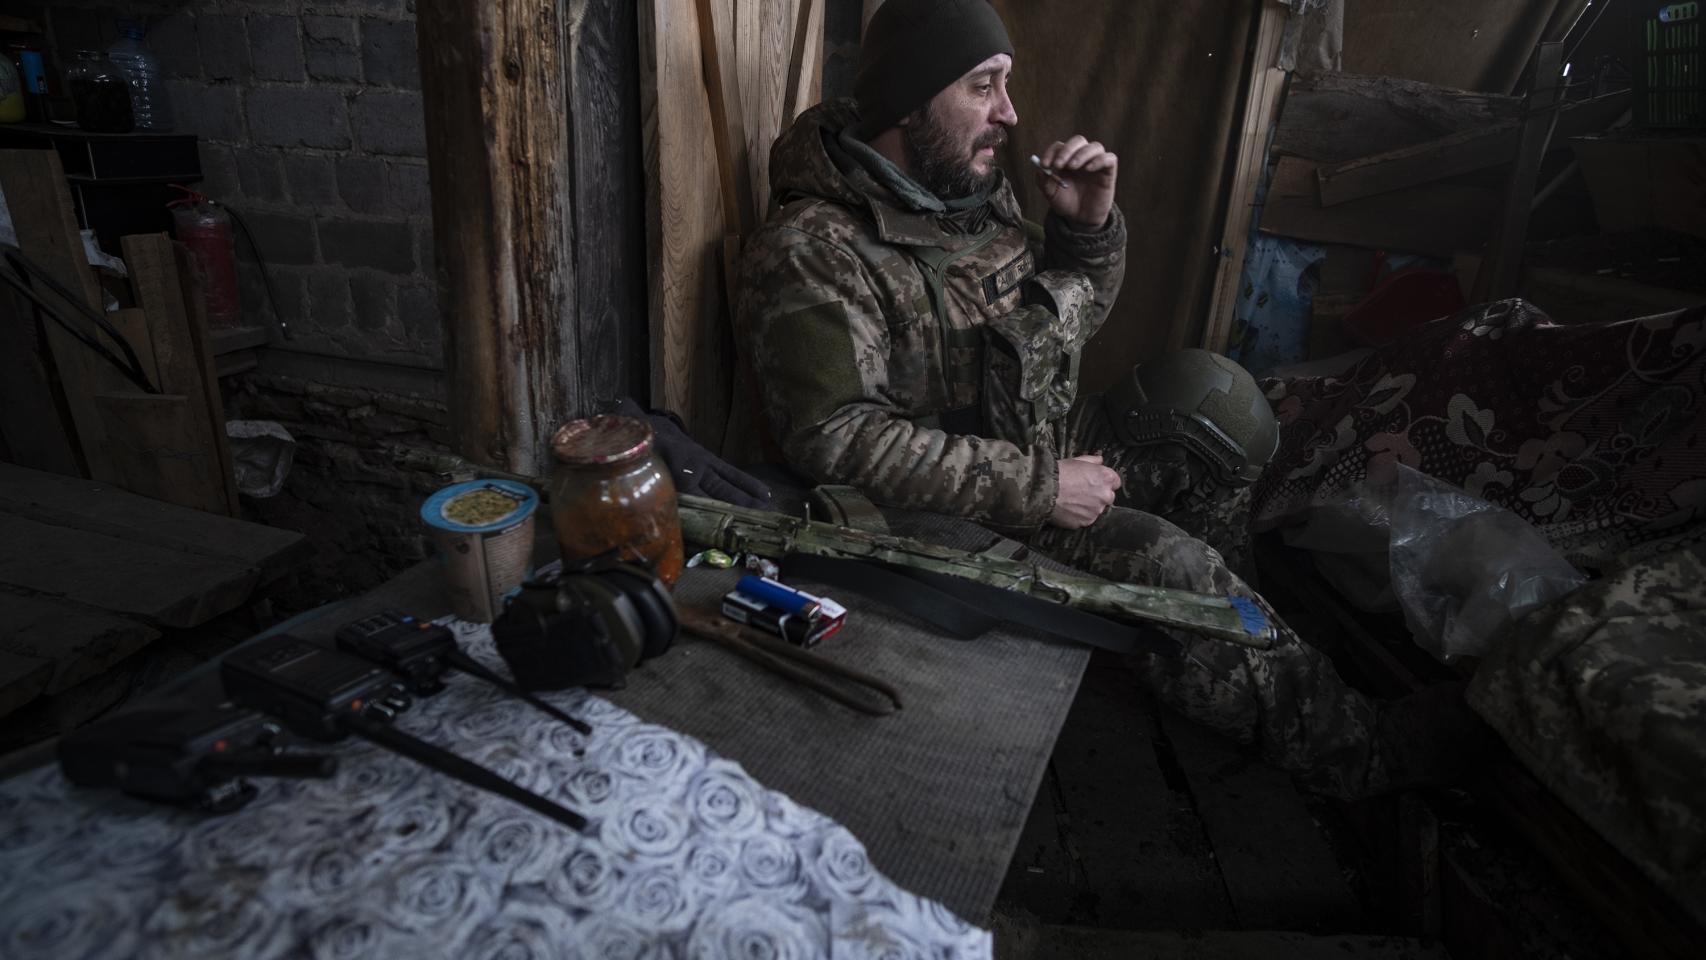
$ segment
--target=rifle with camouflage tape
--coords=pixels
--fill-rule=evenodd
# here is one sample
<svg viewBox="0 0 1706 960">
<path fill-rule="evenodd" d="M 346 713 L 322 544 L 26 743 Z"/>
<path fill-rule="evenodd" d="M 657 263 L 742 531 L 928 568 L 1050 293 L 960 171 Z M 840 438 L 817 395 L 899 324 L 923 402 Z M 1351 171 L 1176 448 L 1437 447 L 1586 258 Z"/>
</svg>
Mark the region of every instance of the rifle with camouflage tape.
<svg viewBox="0 0 1706 960">
<path fill-rule="evenodd" d="M 677 497 L 684 540 L 733 553 L 748 552 L 779 560 L 790 552 L 879 562 L 949 575 L 1059 603 L 1114 619 L 1180 629 L 1260 649 L 1270 647 L 1277 633 L 1260 609 L 1246 599 L 1108 581 L 1088 574 L 1043 570 L 1035 564 L 972 553 L 900 537 L 870 533 L 684 494 Z M 436 453 L 412 456 L 406 465 L 458 479 L 496 477 L 529 484 L 548 498 L 549 485 L 545 479 L 480 466 L 453 455 Z"/>
<path fill-rule="evenodd" d="M 1108 581 L 1088 574 L 1051 571 L 1031 563 L 971 553 L 911 539 L 856 530 L 683 494 L 678 497 L 683 539 L 733 554 L 747 552 L 778 560 L 790 553 L 868 561 L 945 574 L 1043 599 L 1120 620 L 1181 629 L 1264 650 L 1276 637 L 1273 625 L 1248 599 Z"/>
</svg>

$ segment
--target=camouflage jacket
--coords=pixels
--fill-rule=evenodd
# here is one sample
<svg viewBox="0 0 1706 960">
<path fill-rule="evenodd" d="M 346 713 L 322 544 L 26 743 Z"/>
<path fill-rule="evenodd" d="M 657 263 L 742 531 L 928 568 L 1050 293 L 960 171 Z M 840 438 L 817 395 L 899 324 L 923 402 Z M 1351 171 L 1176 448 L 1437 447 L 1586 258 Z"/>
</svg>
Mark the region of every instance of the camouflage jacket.
<svg viewBox="0 0 1706 960">
<path fill-rule="evenodd" d="M 841 149 L 838 134 L 857 118 L 852 101 L 834 101 L 807 110 L 776 143 L 770 158 L 771 189 L 781 208 L 747 243 L 736 319 L 770 427 L 788 463 L 818 482 L 852 484 L 880 503 L 955 515 L 1012 528 L 1035 527 L 1051 513 L 1058 493 L 1057 433 L 1045 429 L 1003 439 L 980 411 L 991 366 L 1002 360 L 985 343 L 989 330 L 1018 328 L 1018 335 L 1059 337 L 1072 356 L 1103 320 L 1123 278 L 1125 230 L 1118 208 L 1100 231 L 1083 234 L 1051 214 L 1041 229 L 1022 220 L 1010 184 L 1001 179 L 987 203 L 970 211 L 947 211 L 902 198 Z M 1056 312 L 1071 324 L 1038 325 L 1034 308 L 1039 268 Z M 1054 390 L 1069 406 L 1073 385 L 1067 373 Z M 1064 407 L 1046 414 L 1063 422 Z"/>
</svg>

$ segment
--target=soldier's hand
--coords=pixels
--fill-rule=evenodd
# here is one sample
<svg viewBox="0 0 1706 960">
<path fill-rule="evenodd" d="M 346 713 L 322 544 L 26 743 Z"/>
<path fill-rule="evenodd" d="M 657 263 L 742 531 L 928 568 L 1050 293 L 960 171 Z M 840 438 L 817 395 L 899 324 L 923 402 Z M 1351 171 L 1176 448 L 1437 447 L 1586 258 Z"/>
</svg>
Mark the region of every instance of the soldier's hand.
<svg viewBox="0 0 1706 960">
<path fill-rule="evenodd" d="M 1039 187 L 1048 198 L 1052 211 L 1085 232 L 1099 230 L 1105 223 L 1112 208 L 1117 177 L 1118 158 L 1100 143 L 1076 134 L 1065 142 L 1055 141 L 1038 155 L 1042 165 L 1055 173 L 1053 178 L 1043 170 L 1036 171 Z"/>
<path fill-rule="evenodd" d="M 1056 503 L 1049 519 L 1050 524 L 1069 529 L 1078 529 L 1094 523 L 1113 502 L 1122 480 L 1117 472 L 1103 465 L 1102 457 L 1098 455 L 1085 455 L 1058 461 L 1059 475 L 1059 491 Z"/>
</svg>

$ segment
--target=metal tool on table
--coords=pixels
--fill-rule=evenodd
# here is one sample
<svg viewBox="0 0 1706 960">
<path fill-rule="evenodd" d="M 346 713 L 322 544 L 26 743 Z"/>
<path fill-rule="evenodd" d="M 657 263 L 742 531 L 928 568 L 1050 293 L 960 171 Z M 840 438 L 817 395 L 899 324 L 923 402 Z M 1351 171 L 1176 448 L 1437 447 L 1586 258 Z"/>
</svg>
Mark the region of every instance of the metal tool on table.
<svg viewBox="0 0 1706 960">
<path fill-rule="evenodd" d="M 901 698 L 894 687 L 876 677 L 833 662 L 748 626 L 736 623 L 706 609 L 681 607 L 678 611 L 682 628 L 690 633 L 715 642 L 740 655 L 854 710 L 873 716 L 887 715 L 902 707 Z M 827 680 L 826 676 L 839 677 L 855 685 L 880 694 L 892 703 L 892 707 L 881 707 Z"/>
</svg>

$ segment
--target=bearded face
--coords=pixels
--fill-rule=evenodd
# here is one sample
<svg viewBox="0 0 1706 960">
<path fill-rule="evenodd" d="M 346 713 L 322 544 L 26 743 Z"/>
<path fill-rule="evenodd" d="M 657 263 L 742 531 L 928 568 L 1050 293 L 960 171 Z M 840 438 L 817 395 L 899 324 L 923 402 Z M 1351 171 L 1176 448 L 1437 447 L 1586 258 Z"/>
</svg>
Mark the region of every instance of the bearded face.
<svg viewBox="0 0 1706 960">
<path fill-rule="evenodd" d="M 984 124 L 981 117 L 961 117 L 966 123 L 956 123 L 947 110 L 940 110 L 933 101 L 911 115 L 902 129 L 904 147 L 913 178 L 940 199 L 951 200 L 972 195 L 990 188 L 996 179 L 995 150 L 1006 141 L 1006 126 L 1000 125 L 977 131 Z"/>
</svg>

